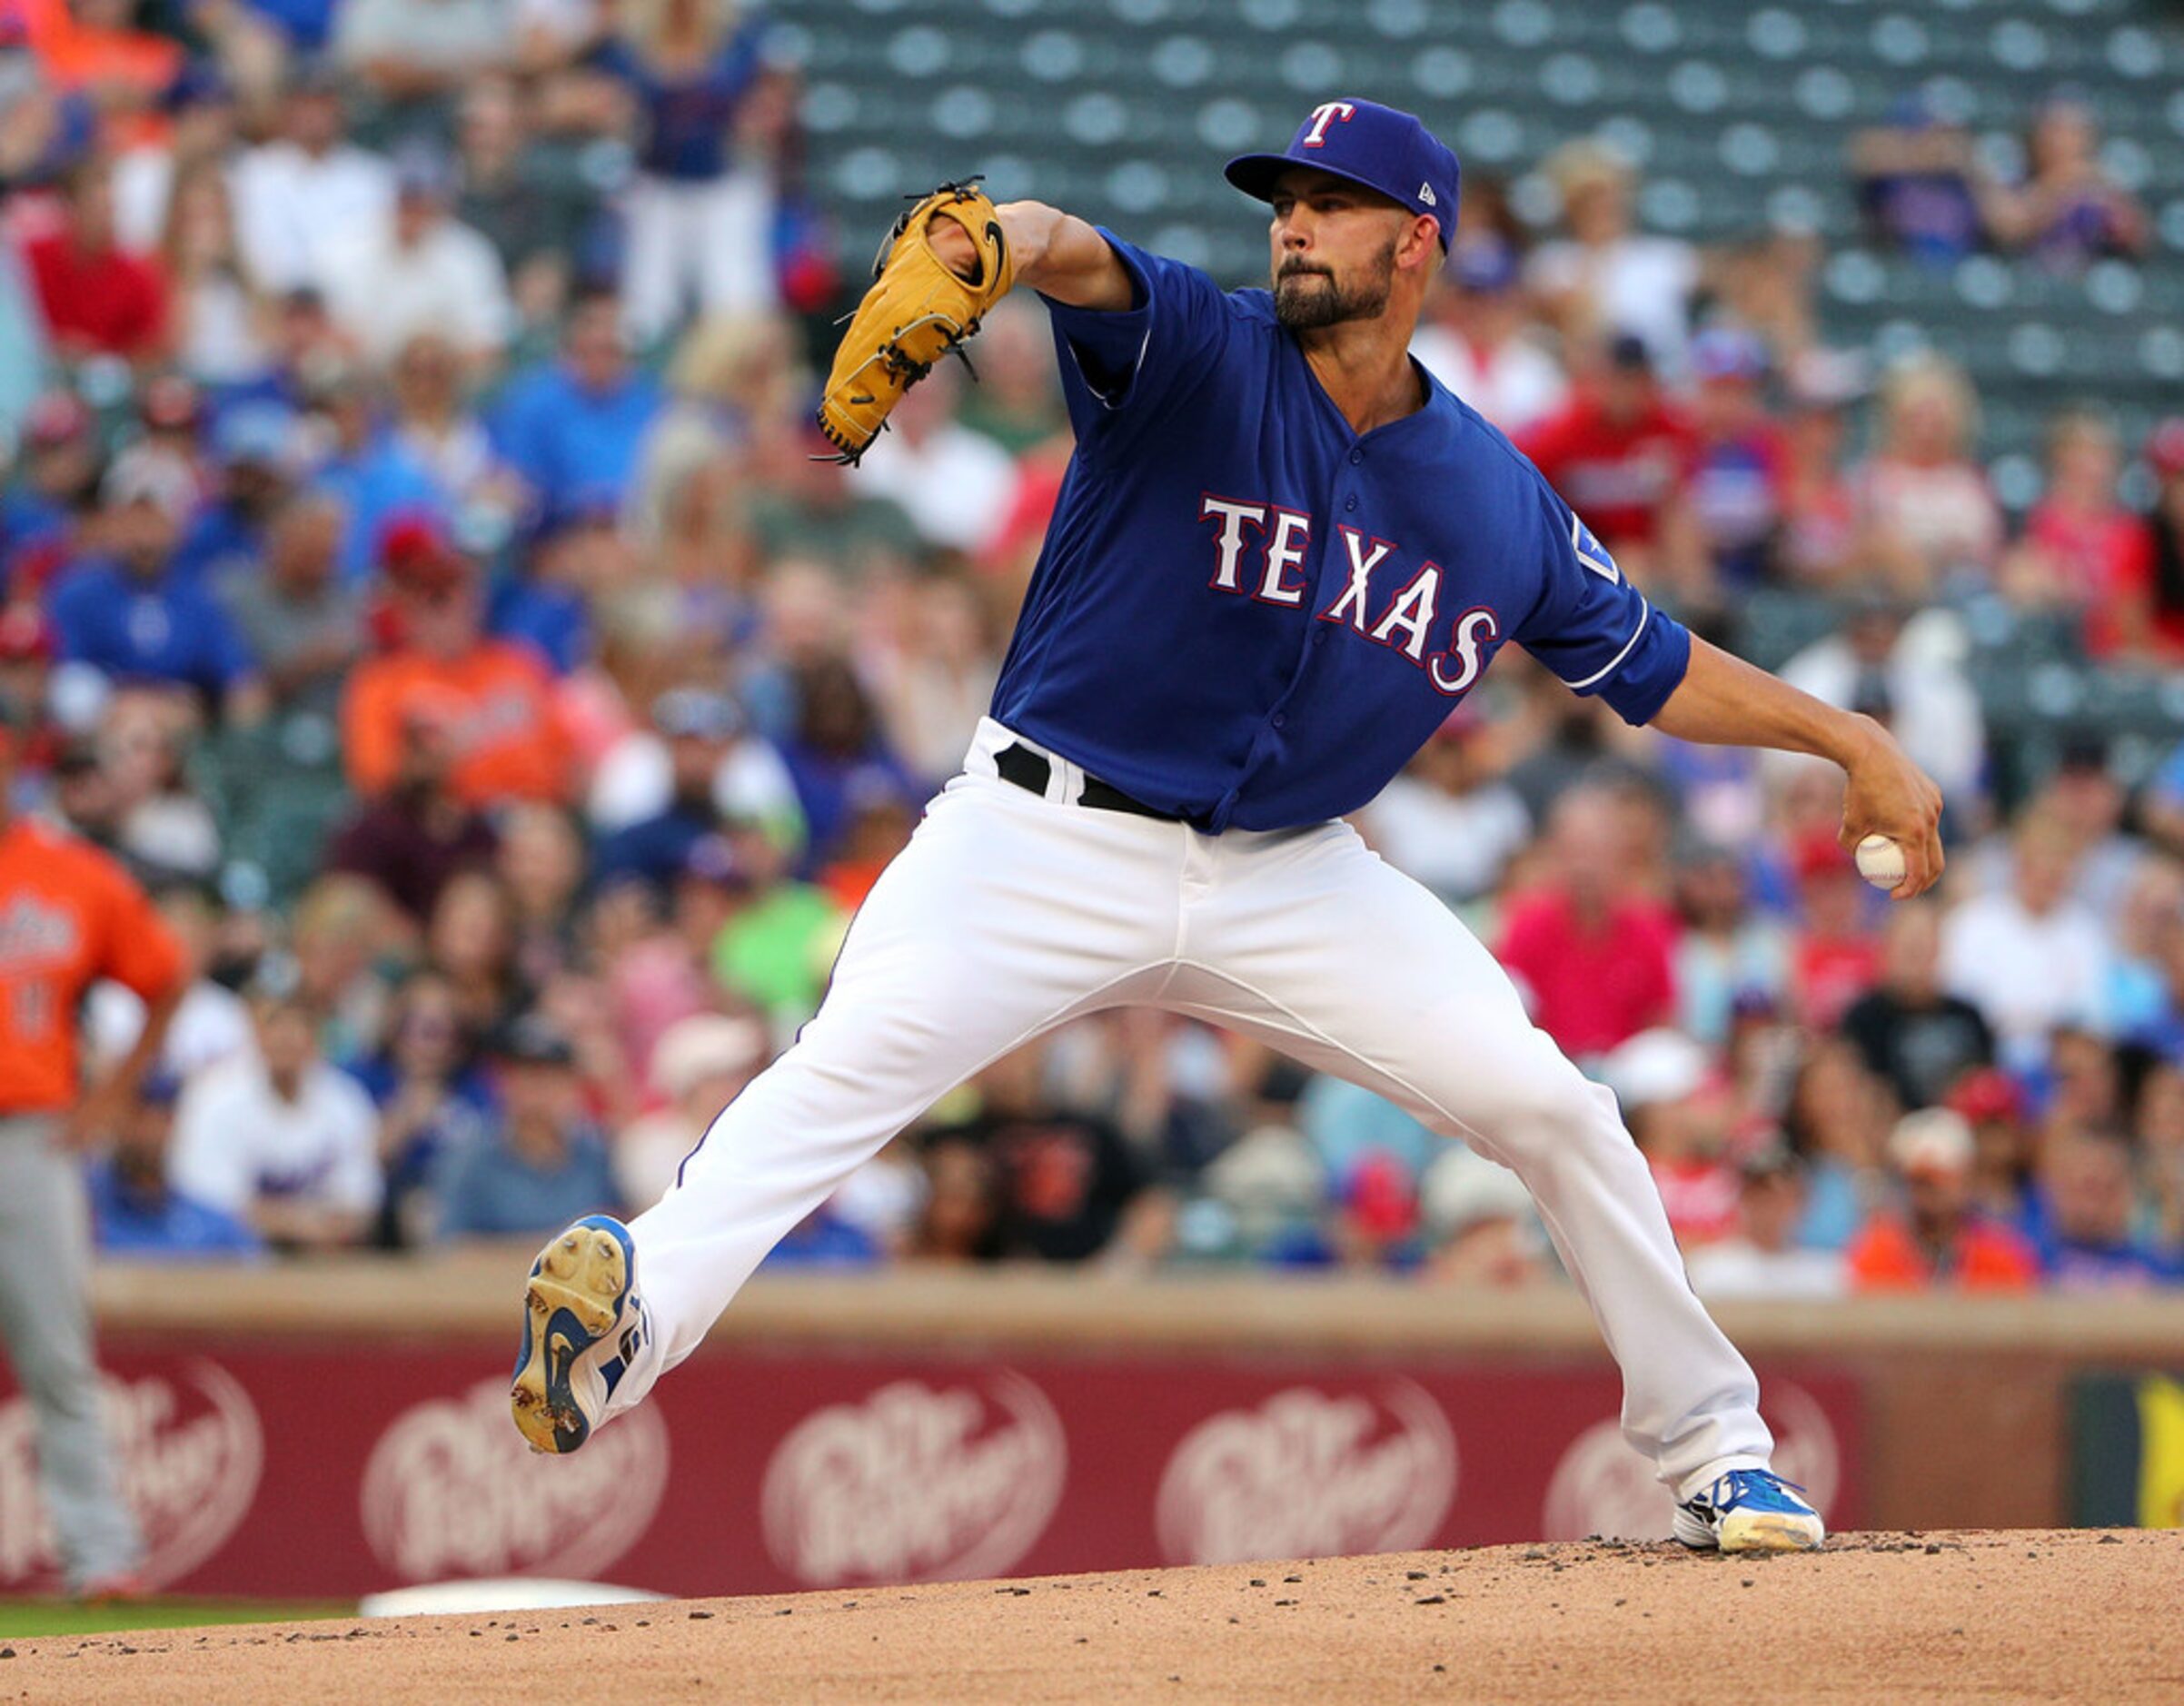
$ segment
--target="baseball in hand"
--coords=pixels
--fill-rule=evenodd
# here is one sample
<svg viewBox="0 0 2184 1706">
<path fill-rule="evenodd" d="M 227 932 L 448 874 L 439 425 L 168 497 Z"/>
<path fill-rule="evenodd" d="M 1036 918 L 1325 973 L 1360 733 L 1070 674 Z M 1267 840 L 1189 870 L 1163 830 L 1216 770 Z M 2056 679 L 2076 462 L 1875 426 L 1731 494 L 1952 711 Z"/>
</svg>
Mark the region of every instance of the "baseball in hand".
<svg viewBox="0 0 2184 1706">
<path fill-rule="evenodd" d="M 1882 890 L 1892 890 L 1903 881 L 1908 870 L 1902 848 L 1887 837 L 1875 833 L 1864 837 L 1855 848 L 1855 861 L 1859 872 L 1869 884 Z"/>
</svg>

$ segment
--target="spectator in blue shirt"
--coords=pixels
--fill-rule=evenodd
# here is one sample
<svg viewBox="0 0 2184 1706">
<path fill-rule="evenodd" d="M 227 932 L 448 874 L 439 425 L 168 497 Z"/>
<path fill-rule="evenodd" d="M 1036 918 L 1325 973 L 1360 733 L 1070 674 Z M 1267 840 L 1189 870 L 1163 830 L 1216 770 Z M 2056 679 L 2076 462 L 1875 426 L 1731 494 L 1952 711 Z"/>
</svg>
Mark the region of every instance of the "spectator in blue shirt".
<svg viewBox="0 0 2184 1706">
<path fill-rule="evenodd" d="M 335 14 L 335 0 L 247 0 L 249 9 L 274 26 L 293 52 L 310 55 L 327 46 Z"/>
<path fill-rule="evenodd" d="M 683 872 L 692 847 L 724 828 L 716 789 L 720 768 L 741 730 L 742 718 L 731 699 L 698 689 L 676 689 L 659 696 L 652 707 L 652 725 L 665 742 L 670 773 L 670 796 L 663 809 L 601 838 L 595 850 L 591 871 L 599 889 L 625 879 L 640 880 L 665 898 Z"/>
<path fill-rule="evenodd" d="M 270 522 L 290 491 L 289 471 L 297 440 L 294 413 L 277 402 L 258 402 L 232 408 L 218 417 L 213 434 L 213 451 L 220 471 L 218 491 L 191 521 L 174 552 L 174 570 L 179 577 L 211 589 L 253 575 L 262 565 Z"/>
<path fill-rule="evenodd" d="M 140 1087 L 138 1106 L 121 1126 L 111 1153 L 90 1165 L 87 1181 L 97 1247 L 104 1254 L 133 1259 L 255 1258 L 263 1255 L 263 1243 L 253 1228 L 233 1215 L 176 1192 L 167 1181 L 165 1161 L 180 1082 L 171 1075 L 155 1072 Z"/>
<path fill-rule="evenodd" d="M 839 1217 L 825 1204 L 796 1225 L 765 1257 L 761 1265 L 777 1270 L 798 1269 L 854 1270 L 879 1266 L 886 1255 L 869 1232 Z"/>
<path fill-rule="evenodd" d="M 172 558 L 183 521 L 195 497 L 189 471 L 162 457 L 124 452 L 101 487 L 111 558 L 86 560 L 65 573 L 50 594 L 49 612 L 57 630 L 62 662 L 92 665 L 117 682 L 164 684 L 194 690 L 231 723 L 255 722 L 264 716 L 268 699 L 238 629 L 209 590 L 174 572 Z"/>
<path fill-rule="evenodd" d="M 502 454 L 530 485 L 535 501 L 549 506 L 575 493 L 605 494 L 619 507 L 627 498 L 643 437 L 663 405 L 663 392 L 652 376 L 634 370 L 625 351 L 612 296 L 596 293 L 580 299 L 571 312 L 561 362 L 535 369 L 511 381 L 490 425 Z"/>
<path fill-rule="evenodd" d="M 700 0 L 664 0 L 664 4 L 625 12 L 623 30 L 600 50 L 593 63 L 625 84 L 640 111 L 642 133 L 637 174 L 628 200 L 628 251 L 624 269 L 628 324 L 635 336 L 648 343 L 674 328 L 691 303 L 706 313 L 766 312 L 778 304 L 773 248 L 776 193 L 764 163 L 738 160 L 734 134 L 745 102 L 762 74 L 763 20 L 754 15 L 739 20 L 735 5 Z"/>
<path fill-rule="evenodd" d="M 1890 108 L 1886 124 L 1855 133 L 1851 143 L 1851 161 L 1861 208 L 1874 233 L 1912 259 L 1941 269 L 1950 266 L 1983 245 L 1997 192 L 1980 164 L 1969 129 L 1944 117 L 1922 94 L 1901 95 Z"/>
<path fill-rule="evenodd" d="M 387 1181 L 374 1242 L 385 1247 L 409 1247 L 431 1242 L 438 1205 L 437 1179 L 451 1156 L 476 1139 L 492 1116 L 492 1089 L 476 1063 L 453 987 L 430 967 L 412 972 L 395 993 L 385 1045 L 379 1054 L 350 1068 L 381 1113 L 380 1145 Z"/>
<path fill-rule="evenodd" d="M 321 291 L 306 283 L 289 289 L 267 305 L 263 317 L 263 369 L 253 373 L 208 384 L 209 402 L 215 424 L 234 411 L 266 405 L 283 407 L 299 414 L 313 406 L 331 377 L 338 376 L 352 359 L 347 339 L 332 318 Z"/>
<path fill-rule="evenodd" d="M 389 528 L 405 516 L 423 516 L 445 528 L 452 520 L 452 504 L 426 466 L 373 418 L 364 374 L 354 368 L 336 366 L 314 380 L 309 403 L 329 431 L 333 449 L 312 482 L 341 502 L 350 518 L 340 558 L 344 581 L 355 587 L 372 580 L 380 565 L 380 552 Z"/>
<path fill-rule="evenodd" d="M 534 1011 L 514 1021 L 494 1044 L 494 1073 L 501 1118 L 462 1146 L 451 1156 L 442 1185 L 440 1231 L 446 1237 L 511 1235 L 551 1231 L 591 1212 L 620 1212 L 606 1136 L 582 1112 L 573 1047 L 567 1036 L 544 1015 Z"/>
<path fill-rule="evenodd" d="M 870 700 L 847 661 L 826 657 L 797 671 L 798 719 L 794 734 L 780 746 L 809 828 L 802 875 L 817 873 L 840 851 L 838 843 L 853 818 L 853 807 L 889 789 L 911 807 L 921 804 L 930 794 L 885 743 Z"/>
<path fill-rule="evenodd" d="M 614 571 L 628 565 L 628 548 L 617 529 L 619 502 L 612 491 L 594 488 L 579 491 L 549 506 L 521 571 L 498 581 L 491 594 L 486 619 L 490 634 L 531 645 L 557 675 L 567 675 L 592 660 L 597 648 L 592 623 L 592 591 L 613 584 Z"/>
<path fill-rule="evenodd" d="M 103 461 L 95 415 L 72 391 L 55 391 L 36 399 L 21 424 L 23 461 L 0 497 L 0 589 L 48 557 L 65 554 L 74 532 L 77 517 L 94 503 Z"/>
<path fill-rule="evenodd" d="M 2062 1291 L 2134 1290 L 2178 1283 L 2184 1275 L 2177 1265 L 2133 1236 L 2135 1208 L 2132 1154 L 2124 1140 L 2108 1134 L 2087 1133 L 2058 1137 L 2045 1156 L 2034 1234 L 2047 1285 Z"/>
</svg>

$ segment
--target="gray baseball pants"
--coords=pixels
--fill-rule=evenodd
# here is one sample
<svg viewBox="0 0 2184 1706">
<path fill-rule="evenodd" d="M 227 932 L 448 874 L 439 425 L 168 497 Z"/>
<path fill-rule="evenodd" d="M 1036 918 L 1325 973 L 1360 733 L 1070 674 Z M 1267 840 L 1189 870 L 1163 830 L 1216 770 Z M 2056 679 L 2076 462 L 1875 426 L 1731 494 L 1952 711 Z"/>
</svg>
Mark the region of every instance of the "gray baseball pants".
<svg viewBox="0 0 2184 1706">
<path fill-rule="evenodd" d="M 69 1587 L 131 1571 L 141 1562 L 142 1542 L 136 1523 L 121 1498 L 113 1454 L 104 1428 L 88 1291 L 92 1242 L 87 1200 L 77 1157 L 55 1148 L 55 1119 L 36 1116 L 0 1117 L 0 1329 L 15 1377 L 35 1414 L 40 1477 Z"/>
</svg>

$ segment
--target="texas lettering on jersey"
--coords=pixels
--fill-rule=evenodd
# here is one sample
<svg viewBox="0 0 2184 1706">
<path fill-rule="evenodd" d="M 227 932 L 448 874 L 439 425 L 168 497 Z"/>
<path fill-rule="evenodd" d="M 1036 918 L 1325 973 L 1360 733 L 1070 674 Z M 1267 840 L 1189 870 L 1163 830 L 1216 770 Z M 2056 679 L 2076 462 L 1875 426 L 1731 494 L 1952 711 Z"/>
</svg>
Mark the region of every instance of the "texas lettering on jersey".
<svg viewBox="0 0 2184 1706">
<path fill-rule="evenodd" d="M 1316 615 L 1316 620 L 1343 625 L 1365 641 L 1392 650 L 1425 673 L 1437 691 L 1453 699 L 1467 691 L 1482 673 L 1502 632 L 1492 609 L 1474 605 L 1454 617 L 1442 647 L 1429 652 L 1427 644 L 1438 620 L 1444 570 L 1432 560 L 1423 562 L 1397 587 L 1405 557 L 1396 543 L 1345 524 L 1337 528 L 1345 575 L 1339 591 Z M 1213 590 L 1246 596 L 1259 603 L 1302 608 L 1308 588 L 1295 577 L 1307 559 L 1312 541 L 1312 519 L 1307 513 L 1269 501 L 1244 501 L 1206 494 L 1201 499 L 1200 520 L 1216 522 L 1216 567 L 1208 584 Z M 1612 560 L 1573 516 L 1573 541 L 1583 562 L 1613 580 L 1617 574 Z M 1375 576 L 1392 560 L 1397 567 L 1380 580 L 1386 592 L 1385 602 L 1375 603 Z"/>
<path fill-rule="evenodd" d="M 1204 273 L 1105 233 L 1134 298 L 1127 310 L 1047 303 L 1076 445 L 994 698 L 994 719 L 1138 799 L 1212 832 L 1278 828 L 1341 816 L 1369 801 L 1429 738 L 1504 647 L 1515 644 L 1576 693 L 1600 696 L 1628 722 L 1649 720 L 1681 679 L 1689 655 L 1685 631 L 1651 607 L 1543 477 L 1497 431 L 1443 386 L 1422 380 L 1417 409 L 1360 434 L 1334 403 L 1265 290 L 1224 291 Z M 1313 121 L 1332 140 L 1350 124 L 1337 102 Z"/>
</svg>

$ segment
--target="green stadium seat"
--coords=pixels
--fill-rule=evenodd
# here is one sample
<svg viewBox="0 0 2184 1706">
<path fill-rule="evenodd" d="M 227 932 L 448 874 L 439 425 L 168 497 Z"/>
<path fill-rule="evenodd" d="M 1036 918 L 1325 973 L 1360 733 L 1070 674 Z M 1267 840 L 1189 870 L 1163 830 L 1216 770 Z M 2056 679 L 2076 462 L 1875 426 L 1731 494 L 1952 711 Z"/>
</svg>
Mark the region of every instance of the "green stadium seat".
<svg viewBox="0 0 2184 1706">
<path fill-rule="evenodd" d="M 1833 247 L 1818 292 L 1824 336 L 1886 354 L 1915 344 L 1965 359 L 1982 392 L 1986 456 L 2036 455 L 2046 411 L 2090 393 L 2131 422 L 2153 419 L 2184 383 L 2184 25 L 2160 0 L 1494 0 L 1462 6 L 1412 0 L 803 0 L 787 24 L 792 57 L 804 66 L 813 178 L 853 228 L 877 223 L 908 185 L 960 165 L 966 153 L 1006 161 L 1041 194 L 1137 233 L 1167 233 L 1226 278 L 1255 280 L 1264 268 L 1262 235 L 1218 179 L 1214 157 L 1278 139 L 1307 95 L 1338 85 L 1411 103 L 1450 135 L 1474 169 L 1521 179 L 1561 140 L 1593 133 L 1613 139 L 1646 173 L 1644 212 L 1656 226 L 1706 241 L 1731 238 L 1777 219 L 1818 226 Z M 2030 106 L 2065 79 L 2078 83 L 2101 116 L 2110 168 L 2139 185 L 2155 220 L 2155 255 L 2064 279 L 1985 256 L 1940 273 L 1862 248 L 1844 162 L 1848 134 L 1914 87 L 1976 128 L 1991 164 L 2016 173 Z"/>
</svg>

